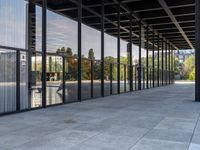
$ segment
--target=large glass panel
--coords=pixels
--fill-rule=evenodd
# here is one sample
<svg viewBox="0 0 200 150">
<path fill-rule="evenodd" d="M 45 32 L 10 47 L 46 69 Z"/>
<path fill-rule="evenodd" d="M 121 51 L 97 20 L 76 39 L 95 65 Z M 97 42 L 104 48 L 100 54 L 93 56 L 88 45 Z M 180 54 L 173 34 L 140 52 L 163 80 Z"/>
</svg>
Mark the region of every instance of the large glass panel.
<svg viewBox="0 0 200 150">
<path fill-rule="evenodd" d="M 78 34 L 77 29 L 77 22 L 71 19 L 59 14 L 53 12 L 49 10 L 47 12 L 47 51 L 50 52 L 56 52 L 60 53 L 61 52 L 64 54 L 72 55 L 73 56 L 77 56 L 77 43 L 78 37 L 77 39 Z M 48 2 L 49 5 L 53 2 L 49 1 Z M 62 4 L 64 2 L 61 2 L 61 6 Z"/>
<path fill-rule="evenodd" d="M 121 93 L 125 92 L 125 65 L 124 64 L 120 64 L 120 91 Z"/>
<path fill-rule="evenodd" d="M 120 41 L 120 64 L 121 62 L 120 69 L 120 90 L 121 92 L 125 92 L 126 90 L 127 89 L 125 84 L 129 82 L 127 80 L 126 83 L 125 83 L 125 79 L 126 81 L 127 79 L 127 75 L 126 77 L 127 72 L 127 68 L 126 69 L 124 65 L 126 65 L 127 66 L 129 61 L 128 59 L 129 57 L 128 58 L 129 53 L 127 48 L 128 42 L 121 40 Z"/>
<path fill-rule="evenodd" d="M 65 60 L 65 102 L 72 102 L 77 101 L 78 97 L 78 84 L 77 80 L 78 74 L 77 62 L 78 62 L 77 58 L 71 57 L 66 57 Z"/>
<path fill-rule="evenodd" d="M 110 65 L 108 64 L 113 63 L 112 68 L 112 92 L 113 94 L 117 94 L 117 66 L 116 61 L 117 63 L 117 39 L 114 37 L 107 34 L 105 34 L 105 46 L 104 53 L 105 57 L 104 59 L 107 65 L 105 72 L 109 72 Z M 106 80 L 103 82 L 107 84 L 107 81 Z M 108 78 L 108 75 L 107 76 Z"/>
<path fill-rule="evenodd" d="M 117 84 L 118 84 L 117 77 L 118 79 L 117 70 L 118 66 L 117 63 L 113 63 L 112 72 L 112 94 L 117 94 L 118 93 L 118 89 Z"/>
<path fill-rule="evenodd" d="M 93 61 L 93 97 L 100 97 L 101 95 L 101 61 Z"/>
<path fill-rule="evenodd" d="M 32 62 L 31 67 L 31 73 L 30 77 L 31 87 L 30 86 L 31 100 L 30 107 L 32 108 L 37 107 L 41 107 L 42 105 L 42 58 L 41 54 L 37 53 L 36 53 L 32 55 L 31 62 Z"/>
<path fill-rule="evenodd" d="M 46 78 L 47 82 L 46 91 L 46 104 L 49 105 L 57 104 L 62 103 L 63 93 L 63 62 L 63 58 L 59 56 L 47 56 L 46 59 Z"/>
<path fill-rule="evenodd" d="M 82 59 L 82 67 L 81 65 L 82 69 L 82 82 L 81 89 L 82 87 L 81 91 L 82 89 L 81 93 L 82 99 L 87 99 L 91 98 L 91 60 L 86 59 Z"/>
<path fill-rule="evenodd" d="M 23 0 L 0 0 L 0 27 L 1 25 L 0 32 L 0 45 L 8 46 L 12 47 L 25 48 L 26 42 L 25 37 L 26 39 L 26 32 L 27 32 L 26 28 L 27 22 L 26 14 L 27 8 L 26 10 L 27 1 Z"/>
<path fill-rule="evenodd" d="M 106 62 L 104 64 L 104 95 L 110 95 L 111 89 L 111 82 L 112 68 L 112 63 Z"/>
<path fill-rule="evenodd" d="M 15 51 L 7 50 L 0 49 L 0 87 L 0 113 L 9 112 L 15 111 L 16 109 L 16 53 Z"/>
<path fill-rule="evenodd" d="M 91 60 L 91 63 L 93 63 L 91 67 L 93 67 L 93 95 L 91 96 L 96 97 L 100 97 L 101 95 L 101 60 L 100 62 L 101 56 L 101 33 L 95 29 L 87 26 L 83 24 L 82 25 L 82 57 Z M 82 69 L 85 71 L 86 71 L 86 68 Z M 86 84 L 84 80 L 83 84 Z M 90 82 L 89 80 L 86 82 Z"/>
</svg>

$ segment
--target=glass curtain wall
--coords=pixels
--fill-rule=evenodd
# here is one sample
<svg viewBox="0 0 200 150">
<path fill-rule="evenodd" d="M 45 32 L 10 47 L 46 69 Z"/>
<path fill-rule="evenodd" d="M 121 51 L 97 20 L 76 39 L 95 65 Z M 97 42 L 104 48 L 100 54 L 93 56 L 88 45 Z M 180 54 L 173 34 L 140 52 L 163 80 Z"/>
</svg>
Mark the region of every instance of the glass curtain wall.
<svg viewBox="0 0 200 150">
<path fill-rule="evenodd" d="M 141 48 L 142 46 L 141 51 L 141 88 L 144 89 L 146 88 L 146 53 L 145 44 L 146 44 L 144 40 L 145 38 L 145 30 L 143 26 L 142 25 L 141 32 L 141 36 L 142 40 L 141 41 Z"/>
<path fill-rule="evenodd" d="M 129 53 L 127 51 L 127 44 L 129 43 L 123 40 L 120 40 L 120 92 L 125 92 L 129 89 L 128 72 L 128 55 Z"/>
<path fill-rule="evenodd" d="M 82 62 L 83 60 L 82 67 L 82 98 L 85 99 L 96 97 L 100 97 L 101 95 L 101 32 L 96 30 L 96 29 L 89 27 L 83 24 L 82 25 Z M 100 23 L 100 18 L 97 18 L 98 22 Z"/>
<path fill-rule="evenodd" d="M 109 93 L 106 91 L 110 91 L 110 80 L 109 78 L 112 73 L 112 94 L 117 94 L 117 63 L 117 38 L 114 37 L 107 34 L 106 33 L 104 38 L 105 42 L 104 54 L 105 58 L 104 57 L 105 64 L 105 71 L 104 78 L 105 76 L 104 82 L 105 90 L 104 88 L 105 93 Z M 110 63 L 112 66 L 112 70 L 110 70 Z"/>
<path fill-rule="evenodd" d="M 77 101 L 77 59 L 77 22 L 71 19 L 51 11 L 47 9 L 47 52 L 51 56 L 47 55 L 46 66 L 47 66 L 46 70 L 47 86 L 46 93 L 47 101 L 47 105 L 59 104 L 63 102 L 66 103 L 70 102 Z M 48 1 L 48 6 L 53 2 Z M 77 13 L 77 9 L 75 13 Z"/>
</svg>

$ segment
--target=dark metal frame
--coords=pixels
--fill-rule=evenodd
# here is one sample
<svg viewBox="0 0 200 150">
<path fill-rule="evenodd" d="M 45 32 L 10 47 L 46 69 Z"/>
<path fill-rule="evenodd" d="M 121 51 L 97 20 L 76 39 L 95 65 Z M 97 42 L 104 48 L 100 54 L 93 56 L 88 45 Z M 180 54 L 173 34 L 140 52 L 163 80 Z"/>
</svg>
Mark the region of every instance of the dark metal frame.
<svg viewBox="0 0 200 150">
<path fill-rule="evenodd" d="M 153 82 L 152 80 L 153 84 L 153 89 L 155 86 L 155 34 L 153 30 L 153 43 L 152 54 L 153 52 L 152 57 L 152 72 Z"/>
<path fill-rule="evenodd" d="M 105 14 L 105 4 L 107 7 L 107 2 L 104 0 L 101 1 L 101 13 L 99 14 L 91 9 L 91 7 L 82 4 L 82 0 L 75 1 L 73 0 L 69 0 L 73 3 L 77 5 L 78 19 L 77 17 L 78 27 L 77 25 L 78 33 L 78 83 L 78 100 L 81 101 L 82 100 L 81 93 L 81 65 L 82 59 L 81 57 L 82 53 L 81 40 L 82 42 L 81 35 L 83 19 L 87 17 L 82 15 L 82 10 L 83 8 L 87 10 L 91 13 L 97 15 L 101 20 L 101 58 L 101 96 L 104 97 L 104 51 L 104 43 L 105 25 L 108 22 L 115 26 L 117 30 L 117 80 L 117 87 L 118 95 L 120 92 L 120 39 L 125 37 L 123 35 L 125 31 L 128 35 L 129 41 L 129 53 L 130 51 L 129 59 L 130 61 L 128 65 L 124 63 L 124 91 L 127 91 L 126 85 L 127 81 L 126 75 L 127 71 L 127 68 L 129 68 L 130 91 L 133 91 L 133 67 L 135 67 L 135 74 L 137 71 L 137 67 L 132 65 L 132 45 L 136 37 L 139 42 L 138 44 L 139 48 L 139 56 L 138 75 L 138 90 L 141 90 L 141 82 L 143 79 L 143 88 L 145 88 L 144 82 L 145 80 L 145 76 L 141 77 L 141 72 L 145 73 L 145 68 L 146 70 L 146 86 L 147 88 L 151 87 L 151 77 L 153 77 L 153 87 L 155 87 L 155 49 L 157 46 L 158 52 L 158 85 L 159 87 L 160 66 L 159 61 L 160 57 L 159 54 L 160 44 L 160 39 L 159 34 L 153 30 L 153 37 L 149 35 L 150 29 L 144 21 L 139 18 L 124 5 L 124 2 L 116 1 L 117 7 L 117 12 L 114 14 L 117 15 L 117 20 L 113 21 L 105 17 L 109 14 Z M 46 62 L 47 50 L 46 52 L 47 45 L 47 41 L 46 37 L 47 33 L 46 29 L 47 23 L 47 0 L 42 0 L 41 6 L 42 8 L 42 65 L 42 106 L 43 108 L 47 107 L 46 102 Z M 9 47 L 4 46 L 0 46 L 0 48 L 4 48 L 12 50 L 16 50 L 16 70 L 17 68 L 16 77 L 16 91 L 16 112 L 23 111 L 20 108 L 20 52 L 25 51 L 31 53 L 28 50 Z M 172 83 L 171 78 L 174 70 L 174 66 L 172 64 L 176 62 L 170 57 L 170 53 L 175 52 L 171 49 L 173 49 L 173 45 L 166 41 L 166 59 L 167 57 L 167 49 L 169 49 L 169 57 L 165 64 L 165 74 L 170 73 L 169 78 L 169 83 Z M 142 69 L 141 54 L 142 45 L 142 41 L 146 42 L 146 67 Z M 200 26 L 197 27 L 200 23 L 200 17 L 199 13 L 197 13 L 196 18 L 196 37 L 196 41 L 200 41 L 199 35 L 200 31 Z M 164 39 L 162 38 L 162 74 L 162 85 L 164 85 Z M 93 92 L 93 88 L 94 60 L 91 60 L 91 98 L 94 98 Z M 124 21 L 122 16 L 127 15 L 128 13 L 129 31 L 126 27 L 122 27 L 120 23 Z M 113 64 L 110 64 L 110 94 L 112 94 L 112 83 L 113 77 L 112 72 L 113 68 Z M 67 58 L 63 57 L 63 89 L 65 88 L 65 75 L 64 77 L 66 63 L 66 59 Z M 153 54 L 152 58 L 152 68 L 149 68 L 149 55 L 150 45 L 152 45 L 152 50 Z M 196 84 L 196 101 L 200 101 L 200 95 L 199 93 L 200 85 Z M 146 27 L 146 41 L 142 37 L 141 32 L 142 26 Z M 135 27 L 132 23 L 138 23 L 139 27 L 139 34 L 134 33 L 133 30 L 136 31 Z M 200 56 L 200 52 L 197 50 L 200 49 L 200 44 L 197 44 L 196 47 L 196 56 Z M 196 71 L 196 83 L 200 82 L 200 73 Z M 200 66 L 200 60 L 196 58 L 196 69 L 199 70 Z M 155 34 L 158 35 L 158 43 L 156 47 L 155 40 Z M 65 91 L 63 90 L 63 99 L 63 103 L 65 103 Z M 196 0 L 197 8 L 200 8 L 200 2 Z M 122 14 L 120 9 L 123 8 L 127 13 Z M 150 73 L 150 86 L 149 83 L 149 71 Z M 136 88 L 136 80 L 135 78 L 135 90 Z M 196 9 L 196 12 L 198 12 L 200 9 Z M 132 18 L 138 18 L 136 20 Z M 171 63 L 169 62 L 171 58 Z M 124 32 L 121 32 L 122 29 Z M 153 38 L 153 40 L 150 39 Z"/>
</svg>

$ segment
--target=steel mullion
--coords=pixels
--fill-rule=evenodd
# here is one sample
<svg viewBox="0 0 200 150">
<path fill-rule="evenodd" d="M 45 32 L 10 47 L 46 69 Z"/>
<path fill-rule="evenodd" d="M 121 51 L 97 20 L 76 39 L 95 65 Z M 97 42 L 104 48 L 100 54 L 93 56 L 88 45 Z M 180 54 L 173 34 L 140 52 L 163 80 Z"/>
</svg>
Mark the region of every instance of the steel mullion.
<svg viewBox="0 0 200 150">
<path fill-rule="evenodd" d="M 157 46 L 158 44 L 157 50 L 158 48 L 157 54 L 157 58 L 158 56 L 157 61 L 157 69 L 158 67 L 157 76 L 157 83 L 158 81 L 157 85 L 159 88 L 160 84 L 159 86 L 160 82 L 160 79 L 159 81 L 160 77 L 160 53 L 159 55 L 160 51 L 160 44 L 159 33 L 158 35 L 158 41 Z"/>
<path fill-rule="evenodd" d="M 138 90 L 141 90 L 141 69 L 142 65 L 141 60 L 141 38 L 142 38 L 141 34 L 141 30 L 142 26 L 141 27 L 141 22 L 139 22 L 139 59 L 138 72 Z"/>
<path fill-rule="evenodd" d="M 47 17 L 47 0 L 43 0 L 42 11 L 42 107 L 46 107 L 46 29 L 47 31 L 46 26 L 47 28 L 46 24 L 47 25 L 46 21 Z"/>
<path fill-rule="evenodd" d="M 152 57 L 152 74 L 153 82 L 152 80 L 153 84 L 153 87 L 155 87 L 155 63 L 154 59 L 155 55 L 155 36 L 154 38 L 155 34 L 153 30 L 153 44 Z"/>
<path fill-rule="evenodd" d="M 103 98 L 104 94 L 104 70 L 105 66 L 104 65 L 104 24 L 105 10 L 105 5 L 104 0 L 102 0 L 101 13 L 101 95 Z"/>
<path fill-rule="evenodd" d="M 130 62 L 129 63 L 130 67 L 128 68 L 130 68 L 129 73 L 130 87 L 130 91 L 133 91 L 133 69 L 132 64 L 133 66 L 132 59 L 132 28 L 133 30 L 132 25 L 132 13 L 130 13 L 130 26 L 129 41 L 129 54 L 130 52 L 129 58 Z"/>
<path fill-rule="evenodd" d="M 169 42 L 169 46 L 168 44 L 169 48 L 168 57 L 168 67 L 169 71 L 168 75 L 169 79 L 168 78 L 169 85 L 171 82 L 171 78 L 170 80 L 171 74 L 171 64 L 170 66 L 171 60 L 170 62 L 171 58 L 170 60 L 171 54 L 170 56 L 171 50 L 171 46 Z"/>
<path fill-rule="evenodd" d="M 149 82 L 149 42 L 148 44 L 149 40 L 149 30 L 147 27 L 146 32 L 147 36 L 146 34 L 147 38 L 146 45 L 146 68 L 147 74 L 146 72 L 147 77 L 146 75 L 147 78 L 146 81 L 147 79 L 146 84 L 147 88 L 149 88 L 149 84 L 148 86 Z"/>
<path fill-rule="evenodd" d="M 161 59 L 161 64 L 162 78 L 162 85 L 163 87 L 164 75 L 164 57 L 163 59 L 164 55 L 164 39 L 162 39 L 162 53 L 161 51 L 162 55 L 162 59 L 161 57 L 162 61 Z"/>
<path fill-rule="evenodd" d="M 118 22 L 117 20 L 118 25 L 118 29 L 117 44 L 117 86 L 118 94 L 120 94 L 120 4 L 118 4 L 118 10 L 117 8 L 118 13 L 117 11 L 117 16 Z"/>
<path fill-rule="evenodd" d="M 20 51 L 16 51 L 16 111 L 20 111 Z"/>
<path fill-rule="evenodd" d="M 81 61 L 82 63 L 81 57 L 82 53 L 81 55 L 82 51 L 81 53 L 82 49 L 81 51 L 82 48 L 81 43 L 82 35 L 81 31 L 82 33 L 82 0 L 78 0 L 78 100 L 81 101 L 82 99 L 82 94 L 81 87 L 82 89 L 81 85 L 82 87 L 81 83 L 82 85 L 81 78 L 81 73 L 82 75 L 81 67 L 82 69 L 81 63 L 82 65 Z"/>
</svg>

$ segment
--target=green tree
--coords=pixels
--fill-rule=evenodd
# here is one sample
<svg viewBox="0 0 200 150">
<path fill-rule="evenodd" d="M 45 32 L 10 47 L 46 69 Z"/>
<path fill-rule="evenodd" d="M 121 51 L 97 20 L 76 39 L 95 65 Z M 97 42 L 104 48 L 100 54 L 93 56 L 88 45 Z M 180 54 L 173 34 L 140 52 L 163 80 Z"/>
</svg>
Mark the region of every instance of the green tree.
<svg viewBox="0 0 200 150">
<path fill-rule="evenodd" d="M 195 80 L 195 69 L 194 67 L 192 71 L 189 75 L 189 80 Z"/>
<path fill-rule="evenodd" d="M 189 76 L 194 69 L 195 67 L 195 57 L 194 56 L 190 56 L 184 61 L 183 66 L 183 76 L 185 79 L 189 79 Z"/>
<path fill-rule="evenodd" d="M 67 56 L 72 56 L 73 54 L 72 49 L 69 47 L 67 47 L 66 52 Z"/>
<path fill-rule="evenodd" d="M 93 48 L 89 49 L 88 56 L 88 58 L 94 60 L 95 58 L 93 49 L 91 49 Z"/>
</svg>

